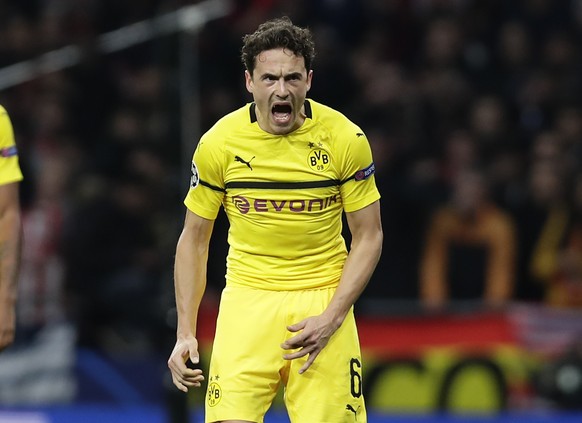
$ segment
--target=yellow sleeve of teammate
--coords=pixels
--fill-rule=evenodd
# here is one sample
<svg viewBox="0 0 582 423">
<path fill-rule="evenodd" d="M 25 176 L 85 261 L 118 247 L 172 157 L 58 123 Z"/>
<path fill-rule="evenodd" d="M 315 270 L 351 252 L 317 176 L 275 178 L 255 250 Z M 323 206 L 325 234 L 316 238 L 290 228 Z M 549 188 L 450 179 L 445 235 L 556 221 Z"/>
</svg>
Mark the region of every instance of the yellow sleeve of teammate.
<svg viewBox="0 0 582 423">
<path fill-rule="evenodd" d="M 194 153 L 191 169 L 192 173 L 189 190 L 184 202 L 187 208 L 197 215 L 210 220 L 216 219 L 225 194 L 223 156 L 224 158 L 222 144 L 218 141 L 220 138 L 207 133 L 201 139 Z"/>
<path fill-rule="evenodd" d="M 0 185 L 16 182 L 22 180 L 22 174 L 18 162 L 18 154 L 14 139 L 13 130 L 9 117 L 5 109 L 0 105 Z"/>
<path fill-rule="evenodd" d="M 369 143 L 365 135 L 361 129 L 354 125 L 350 128 L 347 128 L 342 131 L 342 137 L 345 137 L 345 145 L 341 162 L 343 166 L 340 172 L 342 184 L 340 189 L 345 212 L 351 212 L 359 210 L 367 206 L 380 198 L 375 182 L 374 176 L 375 168 Z"/>
</svg>

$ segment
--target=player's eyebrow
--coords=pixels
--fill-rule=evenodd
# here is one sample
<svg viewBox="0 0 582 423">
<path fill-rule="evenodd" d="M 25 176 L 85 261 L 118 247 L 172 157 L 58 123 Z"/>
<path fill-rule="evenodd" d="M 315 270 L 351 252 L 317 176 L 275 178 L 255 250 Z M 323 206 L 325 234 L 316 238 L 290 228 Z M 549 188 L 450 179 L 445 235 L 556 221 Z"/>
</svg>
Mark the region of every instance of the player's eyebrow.
<svg viewBox="0 0 582 423">
<path fill-rule="evenodd" d="M 303 74 L 300 72 L 291 72 L 291 73 L 284 75 L 284 79 L 287 80 L 300 80 L 303 78 Z M 279 79 L 280 76 L 267 72 L 261 75 L 261 79 Z"/>
</svg>

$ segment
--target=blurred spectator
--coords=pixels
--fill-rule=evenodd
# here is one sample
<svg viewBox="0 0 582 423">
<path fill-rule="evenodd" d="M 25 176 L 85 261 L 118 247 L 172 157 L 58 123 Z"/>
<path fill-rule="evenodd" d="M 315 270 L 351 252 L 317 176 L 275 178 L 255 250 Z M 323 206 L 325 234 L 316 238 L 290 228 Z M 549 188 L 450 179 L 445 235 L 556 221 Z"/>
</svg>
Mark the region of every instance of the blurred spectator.
<svg viewBox="0 0 582 423">
<path fill-rule="evenodd" d="M 537 153 L 545 155 L 535 158 L 528 175 L 527 195 L 515 212 L 515 219 L 517 223 L 519 252 L 517 290 L 519 298 L 530 301 L 542 301 L 550 278 L 555 270 L 558 250 L 564 238 L 569 218 L 569 211 L 566 199 L 565 184 L 566 176 L 560 166 L 559 156 L 554 157 L 551 149 L 540 138 Z"/>
<path fill-rule="evenodd" d="M 26 331 L 34 331 L 51 324 L 63 322 L 67 318 L 65 307 L 64 265 L 61 255 L 61 242 L 62 230 L 68 206 L 66 192 L 70 175 L 70 166 L 64 157 L 45 155 L 37 172 L 35 186 L 35 197 L 33 203 L 25 209 L 23 217 L 23 228 L 25 243 L 22 258 L 22 269 L 19 287 L 20 293 L 18 311 L 20 328 Z"/>
<path fill-rule="evenodd" d="M 573 210 L 563 241 L 559 247 L 557 253 L 555 268 L 549 280 L 549 285 L 544 299 L 549 306 L 576 308 L 582 309 L 582 174 L 578 174 L 575 179 L 572 194 L 572 204 Z"/>
<path fill-rule="evenodd" d="M 429 309 L 439 309 L 451 304 L 454 300 L 472 300 L 480 302 L 487 306 L 496 307 L 505 305 L 511 298 L 514 282 L 515 254 L 515 237 L 513 223 L 508 215 L 492 203 L 488 197 L 486 180 L 483 173 L 471 168 L 458 173 L 453 183 L 452 198 L 448 205 L 441 207 L 435 212 L 427 234 L 424 254 L 421 265 L 420 290 L 423 305 Z"/>
<path fill-rule="evenodd" d="M 519 81 L 520 76 L 524 75 L 531 64 L 533 47 L 531 43 L 531 39 L 529 29 L 523 22 L 515 21 L 510 21 L 503 24 L 500 29 L 498 35 L 498 66 L 500 71 L 504 72 L 504 77 L 511 85 L 506 86 L 511 90 L 507 94 L 515 94 L 515 91 L 511 89 L 514 84 Z"/>
<path fill-rule="evenodd" d="M 444 151 L 441 160 L 441 177 L 448 185 L 458 179 L 460 173 L 470 168 L 477 166 L 479 159 L 479 151 L 475 140 L 470 132 L 461 130 L 455 130 L 444 140 Z"/>
<path fill-rule="evenodd" d="M 575 173 L 582 168 L 582 107 L 574 105 L 566 104 L 556 109 L 554 125 L 556 134 L 562 140 L 563 158 L 562 156 L 563 164 L 570 173 Z"/>
<path fill-rule="evenodd" d="M 152 219 L 153 196 L 149 185 L 141 176 L 123 175 L 107 191 L 101 192 L 72 211 L 65 234 L 65 254 L 68 274 L 67 278 L 75 299 L 75 311 L 80 329 L 80 341 L 82 345 L 102 348 L 112 351 L 148 351 L 155 347 L 153 334 L 159 324 L 158 318 L 157 295 L 159 291 L 160 265 L 164 262 L 158 252 Z"/>
<path fill-rule="evenodd" d="M 468 118 L 471 131 L 477 141 L 480 158 L 481 163 L 488 168 L 503 154 L 508 151 L 517 148 L 515 137 L 509 125 L 506 107 L 499 97 L 490 95 L 477 98 L 470 109 Z"/>
</svg>

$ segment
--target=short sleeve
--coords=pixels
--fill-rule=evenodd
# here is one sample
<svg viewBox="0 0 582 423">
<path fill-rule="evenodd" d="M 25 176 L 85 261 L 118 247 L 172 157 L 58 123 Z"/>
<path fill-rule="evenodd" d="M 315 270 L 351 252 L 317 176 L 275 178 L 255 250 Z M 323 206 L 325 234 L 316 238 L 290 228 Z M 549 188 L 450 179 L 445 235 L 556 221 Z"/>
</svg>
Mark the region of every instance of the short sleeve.
<svg viewBox="0 0 582 423">
<path fill-rule="evenodd" d="M 188 209 L 199 216 L 211 220 L 216 219 L 222 203 L 225 194 L 223 164 L 223 152 L 220 144 L 210 136 L 205 135 L 200 141 L 194 153 L 191 168 L 191 172 L 190 187 L 185 199 L 184 203 Z"/>
<path fill-rule="evenodd" d="M 23 179 L 18 160 L 18 151 L 14 140 L 13 129 L 8 115 L 4 108 L 0 107 L 0 185 L 17 182 Z"/>
<path fill-rule="evenodd" d="M 354 129 L 349 129 L 344 132 L 343 136 L 347 137 L 342 160 L 343 166 L 341 170 L 341 192 L 343 205 L 345 212 L 351 212 L 359 210 L 378 200 L 380 195 L 376 186 L 374 176 L 375 168 L 369 143 L 364 133 L 354 125 Z"/>
</svg>

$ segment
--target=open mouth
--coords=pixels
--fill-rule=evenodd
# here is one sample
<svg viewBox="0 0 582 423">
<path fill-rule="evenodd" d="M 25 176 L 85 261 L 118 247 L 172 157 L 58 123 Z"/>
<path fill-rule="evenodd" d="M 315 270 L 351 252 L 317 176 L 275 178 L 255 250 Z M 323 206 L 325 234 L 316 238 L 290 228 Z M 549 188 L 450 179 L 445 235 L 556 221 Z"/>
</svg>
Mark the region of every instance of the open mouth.
<svg viewBox="0 0 582 423">
<path fill-rule="evenodd" d="M 292 109 L 291 105 L 287 104 L 275 104 L 272 108 L 271 112 L 275 121 L 279 123 L 288 123 L 291 118 Z"/>
</svg>

